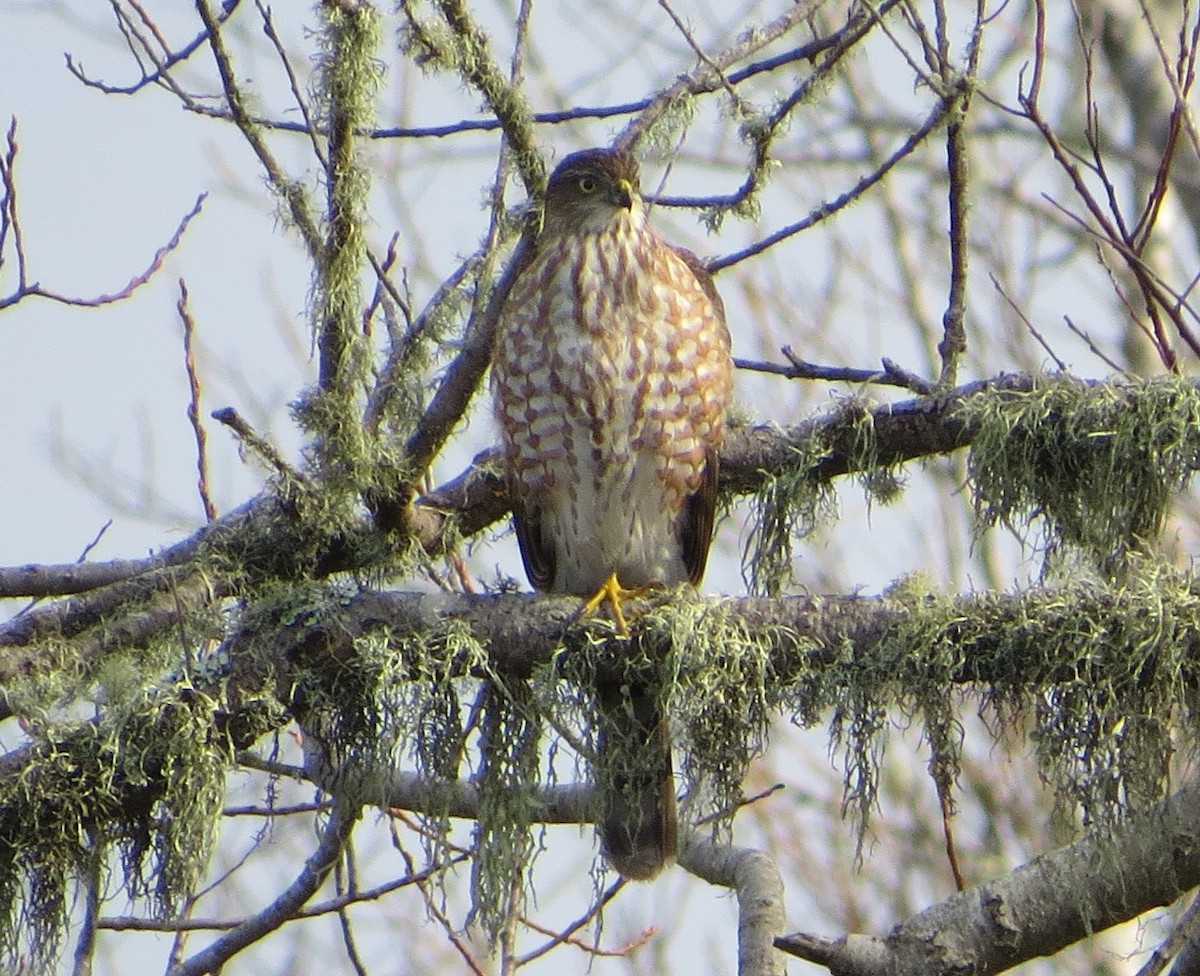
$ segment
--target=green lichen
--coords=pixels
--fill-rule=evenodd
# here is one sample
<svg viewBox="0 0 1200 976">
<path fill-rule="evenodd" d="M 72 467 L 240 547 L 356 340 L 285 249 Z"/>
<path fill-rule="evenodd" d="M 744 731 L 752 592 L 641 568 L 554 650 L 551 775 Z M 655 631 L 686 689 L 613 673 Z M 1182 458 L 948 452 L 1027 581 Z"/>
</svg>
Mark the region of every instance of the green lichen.
<svg viewBox="0 0 1200 976">
<path fill-rule="evenodd" d="M 686 591 L 676 594 L 669 606 L 661 605 L 638 621 L 638 637 L 664 662 L 668 693 L 668 708 L 687 800 L 681 810 L 686 822 L 699 822 L 712 816 L 714 828 L 728 840 L 729 816 L 742 800 L 742 787 L 749 764 L 763 751 L 769 721 L 779 700 L 768 648 L 773 634 L 750 632 L 721 606 L 701 603 Z"/>
<path fill-rule="evenodd" d="M 91 873 L 93 843 L 119 856 L 121 885 L 129 898 L 145 899 L 155 917 L 169 918 L 195 889 L 208 865 L 233 748 L 223 727 L 217 702 L 182 678 L 160 684 L 106 708 L 95 722 L 58 723 L 41 731 L 28 748 L 21 774 L 3 778 L 0 787 L 0 957 L 12 965 L 25 954 L 34 973 L 52 970 L 64 928 L 72 884 Z"/>
<path fill-rule="evenodd" d="M 979 530 L 1002 524 L 1025 536 L 1032 527 L 1047 554 L 1056 555 L 1067 549 L 1083 553 L 1105 575 L 1117 574 L 1128 555 L 1146 550 L 1160 532 L 1172 496 L 1188 483 L 1200 457 L 1200 396 L 1194 384 L 1174 376 L 1137 383 L 1085 384 L 1067 377 L 1046 379 L 1028 393 L 1001 392 L 972 398 L 961 407 L 959 418 L 978 430 L 972 440 L 968 468 Z"/>
<path fill-rule="evenodd" d="M 785 594 L 794 582 L 794 546 L 821 526 L 835 521 L 837 513 L 836 491 L 829 478 L 821 474 L 821 465 L 834 455 L 843 453 L 870 503 L 888 504 L 899 497 L 904 485 L 897 466 L 880 464 L 873 415 L 867 402 L 851 398 L 840 404 L 827 423 L 816 425 L 807 440 L 791 445 L 791 460 L 782 471 L 765 475 L 762 484 L 750 501 L 750 530 L 742 559 L 742 575 L 753 594 L 775 597 Z"/>
<path fill-rule="evenodd" d="M 1062 813 L 1101 827 L 1119 823 L 1126 813 L 1161 800 L 1168 789 L 1171 758 L 1184 742 L 1193 750 L 1200 705 L 1200 584 L 1192 577 L 1141 559 L 1120 586 L 1076 580 L 1067 585 L 1041 587 L 1022 594 L 980 593 L 966 601 L 916 586 L 897 587 L 873 613 L 892 616 L 873 645 L 865 649 L 802 643 L 785 660 L 790 686 L 783 694 L 785 707 L 802 726 L 821 724 L 830 716 L 834 745 L 844 764 L 846 805 L 862 832 L 877 801 L 880 767 L 891 722 L 906 719 L 920 721 L 930 750 L 930 771 L 950 782 L 957 772 L 960 733 L 956 718 L 969 695 L 987 714 L 998 735 L 1014 727 L 1033 741 L 1041 774 L 1054 790 Z"/>
<path fill-rule="evenodd" d="M 475 778 L 480 790 L 480 804 L 473 841 L 472 878 L 473 911 L 493 939 L 524 904 L 527 891 L 531 890 L 530 870 L 536 846 L 530 828 L 538 785 L 543 719 L 535 707 L 531 689 L 521 681 L 487 681 L 481 696 L 480 762 Z"/>
<path fill-rule="evenodd" d="M 661 713 L 669 717 L 675 768 L 682 772 L 682 817 L 685 824 L 707 821 L 727 838 L 730 817 L 742 799 L 741 788 L 748 765 L 762 750 L 770 715 L 779 702 L 768 653 L 772 634 L 750 634 L 725 608 L 698 600 L 690 589 L 684 586 L 656 596 L 650 603 L 629 603 L 631 636 L 615 635 L 607 621 L 587 621 L 581 643 L 572 643 L 571 653 L 557 662 L 558 696 L 554 711 L 560 722 L 569 717 L 579 723 L 591 782 L 603 790 L 606 783 L 655 785 L 644 776 L 646 741 L 610 736 L 606 742 L 601 765 L 598 735 L 602 723 L 595 692 L 601 685 L 642 688 L 659 699 Z M 636 797 L 628 798 L 632 806 L 640 805 Z"/>
</svg>

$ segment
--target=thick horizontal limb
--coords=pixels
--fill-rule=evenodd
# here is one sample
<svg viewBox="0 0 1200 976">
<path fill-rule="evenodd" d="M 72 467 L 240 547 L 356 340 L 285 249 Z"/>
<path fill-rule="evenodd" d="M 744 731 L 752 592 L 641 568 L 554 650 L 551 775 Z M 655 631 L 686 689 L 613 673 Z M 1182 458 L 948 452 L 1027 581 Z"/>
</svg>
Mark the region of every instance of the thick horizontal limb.
<svg viewBox="0 0 1200 976">
<path fill-rule="evenodd" d="M 1161 808 L 1131 816 L 1108 837 L 1090 835 L 1071 845 L 1034 859 L 1007 875 L 961 892 L 900 923 L 884 938 L 856 934 L 833 939 L 799 933 L 776 939 L 778 948 L 829 969 L 834 976 L 947 976 L 968 972 L 980 976 L 999 973 L 1029 959 L 1052 954 L 1097 932 L 1134 918 L 1155 907 L 1168 905 L 1200 881 L 1200 787 L 1194 783 L 1174 794 Z"/>
</svg>

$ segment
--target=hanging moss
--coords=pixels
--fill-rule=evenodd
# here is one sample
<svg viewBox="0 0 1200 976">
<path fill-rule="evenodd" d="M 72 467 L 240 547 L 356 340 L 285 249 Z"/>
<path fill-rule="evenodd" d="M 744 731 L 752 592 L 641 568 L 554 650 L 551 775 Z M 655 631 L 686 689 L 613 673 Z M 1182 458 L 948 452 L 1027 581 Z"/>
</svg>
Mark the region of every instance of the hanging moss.
<svg viewBox="0 0 1200 976">
<path fill-rule="evenodd" d="M 1054 790 L 1064 814 L 1080 815 L 1084 823 L 1106 827 L 1166 796 L 1170 761 L 1180 735 L 1193 750 L 1200 702 L 1200 581 L 1140 559 L 1120 587 L 1078 580 L 1066 585 L 1042 587 L 1017 596 L 984 592 L 965 601 L 910 584 L 888 593 L 882 611 L 893 610 L 895 620 L 868 649 L 796 647 L 796 657 L 787 657 L 790 680 L 784 703 L 800 725 L 821 724 L 831 712 L 833 742 L 843 761 L 846 780 L 845 802 L 862 831 L 876 802 L 880 765 L 891 720 L 910 715 L 922 721 L 934 773 L 954 779 L 960 736 L 955 717 L 966 695 L 982 703 L 998 733 L 1015 726 L 1032 737 L 1041 774 Z"/>
<path fill-rule="evenodd" d="M 897 466 L 878 463 L 878 444 L 870 404 L 860 399 L 850 399 L 839 405 L 830 423 L 821 424 L 806 442 L 792 446 L 793 460 L 782 473 L 767 475 L 751 500 L 750 529 L 742 560 L 742 575 L 753 594 L 775 597 L 789 591 L 794 579 L 794 545 L 823 525 L 835 521 L 837 513 L 836 491 L 831 481 L 819 475 L 820 467 L 832 454 L 848 453 L 850 465 L 869 502 L 888 504 L 898 499 L 904 485 Z"/>
<path fill-rule="evenodd" d="M 1137 383 L 1084 384 L 1068 377 L 1049 378 L 1027 393 L 1002 392 L 972 398 L 963 404 L 958 417 L 976 428 L 967 465 L 980 530 L 1002 523 L 1023 535 L 1031 525 L 1040 533 L 1040 543 L 1049 554 L 1070 547 L 1086 554 L 1104 574 L 1116 574 L 1127 554 L 1144 550 L 1160 531 L 1172 495 L 1188 484 L 1200 456 L 1200 396 L 1194 384 L 1174 376 Z"/>
<path fill-rule="evenodd" d="M 532 882 L 530 872 L 535 847 L 530 827 L 537 788 L 542 730 L 542 719 L 535 708 L 529 687 L 521 681 L 488 681 L 481 696 L 480 764 L 475 778 L 480 790 L 480 803 L 472 847 L 472 910 L 493 940 L 516 912 L 521 913 Z"/>
<path fill-rule="evenodd" d="M 680 587 L 627 605 L 632 633 L 627 639 L 616 635 L 608 620 L 586 620 L 572 642 L 571 653 L 556 661 L 553 675 L 558 697 L 553 706 L 559 721 L 574 719 L 582 732 L 590 780 L 602 788 L 609 781 L 652 786 L 640 772 L 645 761 L 645 743 L 613 737 L 606 742 L 603 769 L 596 766 L 600 720 L 594 690 L 602 684 L 632 684 L 649 689 L 660 698 L 662 713 L 670 718 L 675 768 L 681 771 L 685 800 L 680 812 L 684 824 L 710 819 L 714 830 L 727 838 L 731 814 L 738 804 L 747 767 L 762 750 L 770 717 L 778 705 L 777 682 L 772 680 L 769 634 L 751 634 L 722 607 L 698 600 L 690 587 Z"/>
<path fill-rule="evenodd" d="M 667 705 L 678 755 L 676 765 L 682 772 L 686 801 L 681 811 L 686 822 L 696 822 L 717 814 L 727 815 L 713 820 L 714 829 L 728 840 L 729 814 L 741 800 L 743 782 L 750 763 L 762 753 L 771 716 L 777 701 L 768 649 L 770 634 L 752 634 L 722 607 L 701 603 L 687 589 L 674 592 L 669 603 L 660 604 L 638 621 L 638 639 L 649 658 L 662 660 L 667 684 Z"/>
<path fill-rule="evenodd" d="M 121 857 L 121 884 L 129 898 L 146 899 L 157 918 L 174 915 L 206 871 L 220 812 L 226 772 L 234 750 L 222 727 L 217 703 L 181 679 L 106 708 L 98 721 L 53 725 L 38 735 L 20 774 L 0 781 L 0 957 L 12 965 L 25 954 L 34 973 L 53 969 L 67 917 L 71 885 L 90 871 L 92 838 Z"/>
</svg>

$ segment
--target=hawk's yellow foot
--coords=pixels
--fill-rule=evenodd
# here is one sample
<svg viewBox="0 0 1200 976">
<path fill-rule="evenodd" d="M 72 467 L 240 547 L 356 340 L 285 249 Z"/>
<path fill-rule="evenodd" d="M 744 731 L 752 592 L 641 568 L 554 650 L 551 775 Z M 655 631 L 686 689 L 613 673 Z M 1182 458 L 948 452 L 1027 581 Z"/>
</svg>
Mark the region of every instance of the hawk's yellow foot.
<svg viewBox="0 0 1200 976">
<path fill-rule="evenodd" d="M 611 607 L 618 631 L 623 636 L 630 636 L 630 631 L 621 604 L 622 600 L 635 598 L 643 595 L 655 587 L 647 586 L 631 589 L 622 587 L 614 571 L 592 597 L 585 604 L 578 614 L 581 618 L 596 611 L 606 600 Z"/>
</svg>

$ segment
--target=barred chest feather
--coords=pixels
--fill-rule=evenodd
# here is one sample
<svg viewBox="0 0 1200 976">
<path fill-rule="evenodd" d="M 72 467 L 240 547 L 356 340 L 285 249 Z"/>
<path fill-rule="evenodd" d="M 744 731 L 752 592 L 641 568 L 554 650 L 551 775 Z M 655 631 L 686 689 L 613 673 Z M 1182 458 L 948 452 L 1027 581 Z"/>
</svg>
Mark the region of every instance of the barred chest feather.
<svg viewBox="0 0 1200 976">
<path fill-rule="evenodd" d="M 685 261 L 644 224 L 644 214 L 635 210 L 601 232 L 544 240 L 534 261 L 514 285 L 499 324 L 492 383 L 496 416 L 502 433 L 511 484 L 555 555 L 552 590 L 590 595 L 614 571 L 625 586 L 676 582 L 688 578 L 681 554 L 679 524 L 687 497 L 699 487 L 708 449 L 719 444 L 730 393 L 729 342 L 723 318 Z"/>
</svg>

